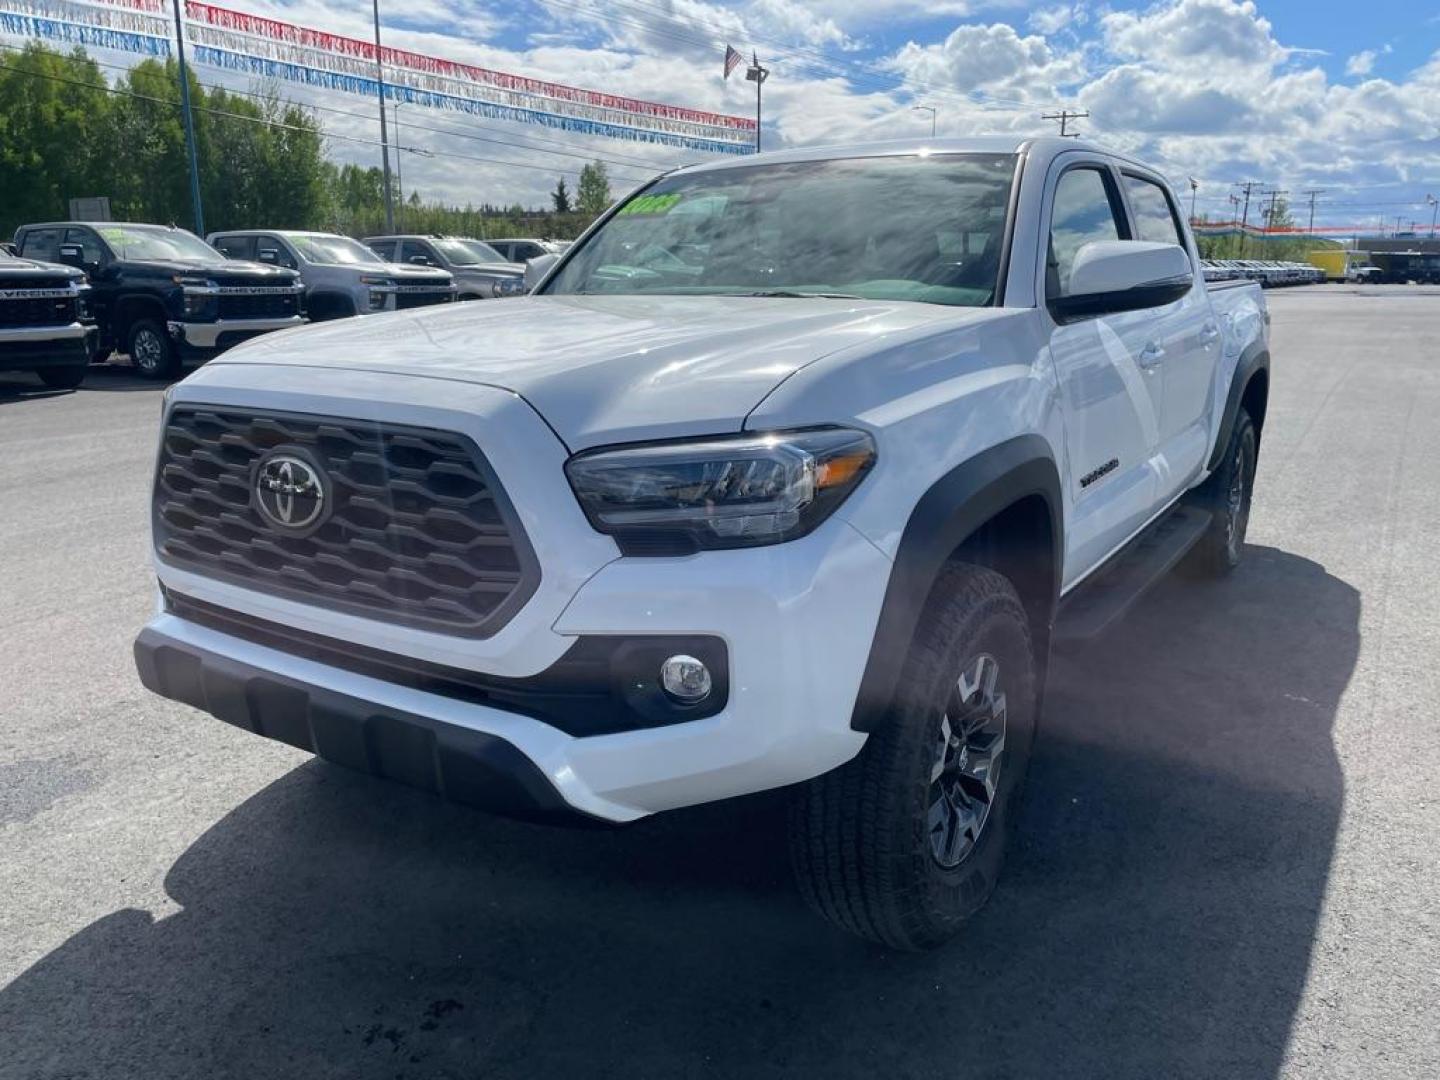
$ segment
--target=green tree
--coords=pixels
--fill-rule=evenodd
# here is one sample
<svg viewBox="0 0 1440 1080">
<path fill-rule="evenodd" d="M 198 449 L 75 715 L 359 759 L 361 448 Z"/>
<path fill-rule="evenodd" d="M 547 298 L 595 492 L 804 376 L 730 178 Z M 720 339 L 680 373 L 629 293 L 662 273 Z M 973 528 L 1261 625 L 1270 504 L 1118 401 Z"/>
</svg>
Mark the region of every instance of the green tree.
<svg viewBox="0 0 1440 1080">
<path fill-rule="evenodd" d="M 607 209 L 612 200 L 607 169 L 602 162 L 597 161 L 581 168 L 578 187 L 578 210 L 591 218 L 597 217 Z"/>
<path fill-rule="evenodd" d="M 0 193 L 0 235 L 8 238 L 21 223 L 68 217 L 68 198 L 111 194 L 111 167 L 107 147 L 113 102 L 99 68 L 78 49 L 67 56 L 34 42 L 17 55 L 6 56 L 6 70 L 0 70 Z"/>
<path fill-rule="evenodd" d="M 571 197 L 563 176 L 558 179 L 557 185 L 551 196 L 555 214 L 565 214 L 571 212 Z"/>
</svg>

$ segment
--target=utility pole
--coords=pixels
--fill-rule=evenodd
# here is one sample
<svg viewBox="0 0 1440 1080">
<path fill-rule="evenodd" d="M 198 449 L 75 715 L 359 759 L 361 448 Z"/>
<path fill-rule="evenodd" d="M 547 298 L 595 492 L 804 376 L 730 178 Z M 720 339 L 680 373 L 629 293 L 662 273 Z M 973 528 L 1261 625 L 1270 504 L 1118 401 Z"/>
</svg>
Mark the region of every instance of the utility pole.
<svg viewBox="0 0 1440 1080">
<path fill-rule="evenodd" d="M 1307 232 L 1313 236 L 1316 199 L 1317 195 L 1325 193 L 1325 189 L 1308 189 L 1302 193 L 1309 197 L 1309 223 Z"/>
<path fill-rule="evenodd" d="M 1239 220 L 1240 205 L 1241 201 L 1240 197 L 1232 192 L 1228 195 L 1228 199 L 1231 205 L 1231 222 L 1236 224 Z"/>
<path fill-rule="evenodd" d="M 747 70 L 746 77 L 747 81 L 753 81 L 756 85 L 756 135 L 755 150 L 757 154 L 761 152 L 762 96 L 762 85 L 771 72 L 760 64 L 757 53 L 752 52 L 752 63 Z"/>
<path fill-rule="evenodd" d="M 1253 189 L 1257 187 L 1263 187 L 1263 183 L 1255 181 L 1238 182 L 1236 185 L 1244 190 L 1244 198 L 1240 234 L 1240 259 L 1244 259 L 1246 244 L 1246 230 L 1248 226 L 1248 207 Z"/>
<path fill-rule="evenodd" d="M 1060 112 L 1051 114 L 1042 114 L 1041 119 L 1058 121 L 1060 125 L 1060 137 L 1079 138 L 1079 132 L 1069 132 L 1068 127 L 1068 121 L 1090 117 L 1088 111 L 1073 112 L 1063 108 Z"/>
<path fill-rule="evenodd" d="M 397 219 L 402 229 L 404 228 L 403 222 L 404 208 L 403 165 L 403 146 L 398 111 L 402 103 L 397 101 L 392 105 L 393 125 L 396 137 L 395 146 L 395 175 L 398 210 Z"/>
<path fill-rule="evenodd" d="M 1440 216 L 1440 200 L 1433 195 L 1427 194 L 1426 198 L 1427 202 L 1432 208 L 1432 223 L 1430 233 L 1431 239 L 1435 239 L 1436 235 L 1437 220 L 1437 216 Z"/>
<path fill-rule="evenodd" d="M 199 180 L 197 151 L 188 81 L 188 70 L 185 56 L 183 28 L 179 0 L 173 0 L 173 5 L 177 42 L 177 51 L 181 101 L 189 164 L 192 204 L 196 234 L 202 238 L 205 234 L 203 211 Z"/>
<path fill-rule="evenodd" d="M 912 111 L 916 111 L 929 112 L 931 120 L 931 138 L 934 139 L 936 134 L 937 108 L 930 105 L 917 105 L 912 107 Z"/>
<path fill-rule="evenodd" d="M 1189 179 L 1189 183 L 1192 193 L 1192 198 L 1190 212 L 1190 220 L 1193 226 L 1196 216 L 1196 201 L 1199 184 L 1198 180 L 1192 176 Z"/>
<path fill-rule="evenodd" d="M 389 146 L 386 115 L 381 37 L 378 0 L 373 0 L 374 30 L 376 53 L 376 66 L 381 134 L 386 231 L 393 234 L 395 230 L 394 210 Z"/>
</svg>

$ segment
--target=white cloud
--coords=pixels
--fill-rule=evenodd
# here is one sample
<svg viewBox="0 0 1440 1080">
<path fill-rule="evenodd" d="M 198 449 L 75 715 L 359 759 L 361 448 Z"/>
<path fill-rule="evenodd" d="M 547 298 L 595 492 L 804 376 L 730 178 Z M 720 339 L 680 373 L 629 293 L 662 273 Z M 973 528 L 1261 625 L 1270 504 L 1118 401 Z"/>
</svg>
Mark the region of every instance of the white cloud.
<svg viewBox="0 0 1440 1080">
<path fill-rule="evenodd" d="M 1364 76 L 1370 74 L 1373 69 L 1377 54 L 1375 50 L 1364 50 L 1348 58 L 1345 68 L 1346 74 L 1354 76 Z"/>
</svg>

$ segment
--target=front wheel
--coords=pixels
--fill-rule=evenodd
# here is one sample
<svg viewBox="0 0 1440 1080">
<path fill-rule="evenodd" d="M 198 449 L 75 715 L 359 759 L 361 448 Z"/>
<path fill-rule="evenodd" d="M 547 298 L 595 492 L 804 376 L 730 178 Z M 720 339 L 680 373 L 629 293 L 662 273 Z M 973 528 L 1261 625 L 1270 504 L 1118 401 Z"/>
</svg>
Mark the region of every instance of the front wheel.
<svg viewBox="0 0 1440 1080">
<path fill-rule="evenodd" d="M 790 823 L 792 861 L 801 892 L 814 909 L 841 928 L 891 947 L 910 950 L 930 949 L 948 940 L 989 897 L 998 877 L 1016 797 L 1026 771 L 1036 729 L 1037 671 L 1026 614 L 1012 583 L 992 570 L 956 563 L 943 573 L 925 610 L 901 674 L 894 705 L 855 760 L 796 789 Z"/>
<path fill-rule="evenodd" d="M 144 377 L 156 380 L 174 377 L 180 371 L 180 362 L 174 344 L 169 337 L 164 326 L 155 320 L 142 319 L 132 325 L 127 336 L 127 351 L 136 370 Z"/>
</svg>

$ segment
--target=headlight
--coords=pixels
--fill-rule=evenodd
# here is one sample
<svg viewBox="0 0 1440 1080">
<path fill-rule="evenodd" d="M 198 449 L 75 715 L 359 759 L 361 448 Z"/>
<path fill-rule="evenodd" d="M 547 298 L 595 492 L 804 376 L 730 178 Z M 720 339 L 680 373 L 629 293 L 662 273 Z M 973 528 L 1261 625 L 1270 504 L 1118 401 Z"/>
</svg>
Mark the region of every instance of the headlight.
<svg viewBox="0 0 1440 1080">
<path fill-rule="evenodd" d="M 525 289 L 523 278 L 507 278 L 498 279 L 496 286 L 497 296 L 513 296 L 523 293 Z"/>
<path fill-rule="evenodd" d="M 208 312 L 212 299 L 218 295 L 218 286 L 214 281 L 198 276 L 178 274 L 172 276 L 172 281 L 183 288 L 183 314 L 187 317 L 201 316 Z"/>
<path fill-rule="evenodd" d="M 641 446 L 582 453 L 565 464 L 569 480 L 594 528 L 613 535 L 628 554 L 673 554 L 705 549 L 746 547 L 778 543 L 804 535 L 814 529 L 851 493 L 874 463 L 876 453 L 873 439 L 862 430 L 828 428 Z"/>
</svg>

